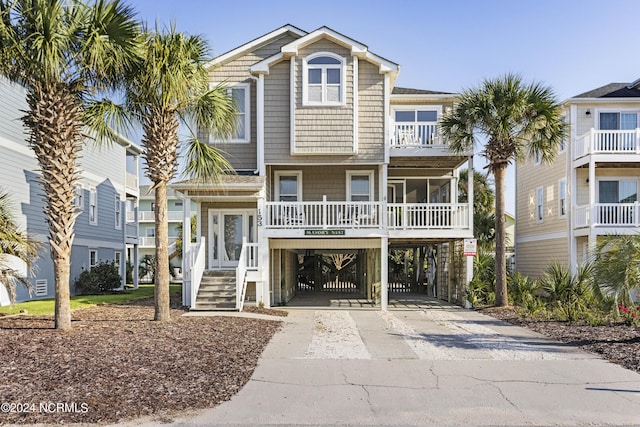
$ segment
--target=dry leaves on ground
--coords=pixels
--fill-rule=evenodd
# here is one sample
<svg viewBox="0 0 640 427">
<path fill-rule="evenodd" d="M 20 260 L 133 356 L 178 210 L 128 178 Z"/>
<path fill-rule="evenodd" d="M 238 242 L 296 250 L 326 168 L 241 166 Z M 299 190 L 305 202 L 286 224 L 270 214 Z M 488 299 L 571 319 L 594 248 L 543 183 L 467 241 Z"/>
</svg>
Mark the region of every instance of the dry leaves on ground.
<svg viewBox="0 0 640 427">
<path fill-rule="evenodd" d="M 165 323 L 153 322 L 152 298 L 121 305 L 105 305 L 73 312 L 73 328 L 68 331 L 54 331 L 52 318 L 39 316 L 0 317 L 0 403 L 4 403 L 0 417 L 0 423 L 105 423 L 151 415 L 166 419 L 178 411 L 215 406 L 237 393 L 249 379 L 265 346 L 281 325 L 280 321 L 224 317 L 182 317 L 183 311 L 172 309 L 172 321 Z"/>
</svg>

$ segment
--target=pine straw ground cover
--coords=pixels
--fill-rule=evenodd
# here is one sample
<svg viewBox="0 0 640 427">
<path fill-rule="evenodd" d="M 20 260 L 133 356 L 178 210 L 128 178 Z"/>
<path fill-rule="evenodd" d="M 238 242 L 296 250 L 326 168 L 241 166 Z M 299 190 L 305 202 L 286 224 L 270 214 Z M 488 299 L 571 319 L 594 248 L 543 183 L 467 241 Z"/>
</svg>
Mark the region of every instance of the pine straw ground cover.
<svg viewBox="0 0 640 427">
<path fill-rule="evenodd" d="M 98 306 L 73 312 L 73 328 L 69 331 L 56 331 L 51 317 L 25 315 L 0 317 L 0 404 L 4 404 L 0 413 L 0 423 L 108 423 L 152 415 L 163 421 L 171 420 L 172 414 L 189 409 L 212 407 L 235 395 L 250 378 L 265 346 L 281 325 L 280 321 L 224 317 L 182 317 L 183 310 L 172 309 L 172 321 L 165 323 L 153 322 L 153 299 L 143 299 L 124 304 Z"/>
<path fill-rule="evenodd" d="M 583 323 L 574 323 L 563 321 L 543 320 L 520 316 L 514 308 L 502 308 L 490 307 L 477 310 L 480 312 L 515 325 L 525 327 L 553 339 L 564 342 L 600 356 L 609 361 L 640 373 L 640 327 L 628 325 L 620 322 L 597 326 L 593 326 Z"/>
</svg>

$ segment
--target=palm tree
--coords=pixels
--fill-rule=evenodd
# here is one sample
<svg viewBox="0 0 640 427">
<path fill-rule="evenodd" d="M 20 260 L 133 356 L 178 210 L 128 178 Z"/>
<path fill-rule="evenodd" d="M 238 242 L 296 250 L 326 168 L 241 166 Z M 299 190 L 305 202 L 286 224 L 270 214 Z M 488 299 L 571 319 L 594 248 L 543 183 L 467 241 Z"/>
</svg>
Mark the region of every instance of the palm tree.
<svg viewBox="0 0 640 427">
<path fill-rule="evenodd" d="M 16 296 L 16 284 L 21 284 L 30 291 L 32 287 L 30 283 L 21 271 L 16 270 L 10 261 L 10 257 L 16 257 L 23 261 L 29 269 L 37 256 L 38 251 L 40 247 L 40 243 L 30 238 L 16 223 L 11 212 L 8 194 L 4 192 L 0 192 L 0 285 L 4 286 L 8 293 L 11 303 L 15 302 Z"/>
<path fill-rule="evenodd" d="M 473 174 L 473 194 L 474 198 L 473 202 L 474 210 L 474 235 L 478 240 L 479 245 L 487 249 L 493 250 L 493 246 L 495 235 L 495 217 L 494 213 L 495 195 L 488 176 L 474 169 Z M 460 170 L 458 185 L 459 194 L 458 197 L 459 203 L 464 203 L 468 201 L 468 169 Z"/>
<path fill-rule="evenodd" d="M 209 50 L 206 42 L 201 36 L 188 36 L 171 28 L 166 31 L 148 32 L 144 57 L 139 67 L 128 76 L 128 85 L 125 91 L 125 101 L 123 105 L 117 105 L 108 101 L 95 104 L 93 113 L 95 124 L 104 123 L 103 134 L 109 134 L 111 128 L 130 123 L 140 124 L 143 132 L 142 141 L 146 163 L 146 174 L 152 182 L 150 190 L 155 190 L 155 273 L 155 320 L 165 321 L 170 319 L 167 196 L 167 184 L 176 175 L 180 142 L 178 131 L 181 123 L 186 125 L 191 136 L 187 139 L 186 172 L 195 179 L 202 181 L 214 181 L 223 174 L 231 170 L 231 166 L 221 154 L 211 146 L 197 138 L 198 131 L 209 131 L 220 137 L 230 136 L 235 128 L 236 112 L 235 103 L 222 84 L 210 89 L 208 75 L 205 66 Z M 195 124 L 195 130 L 191 128 L 190 124 Z"/>
<path fill-rule="evenodd" d="M 480 87 L 463 91 L 452 111 L 443 115 L 441 122 L 442 133 L 450 142 L 450 150 L 455 153 L 469 152 L 479 137 L 487 138 L 484 149 L 481 153 L 487 160 L 488 171 L 494 175 L 495 184 L 496 262 L 496 306 L 508 306 L 506 279 L 504 199 L 504 180 L 507 166 L 515 161 L 521 161 L 527 156 L 540 156 L 543 161 L 550 162 L 554 159 L 558 148 L 566 134 L 566 126 L 561 117 L 561 109 L 551 89 L 538 83 L 524 84 L 520 76 L 508 74 L 503 77 L 484 81 Z"/>
<path fill-rule="evenodd" d="M 135 61 L 139 28 L 131 8 L 116 0 L 97 0 L 89 5 L 77 0 L 0 0 L 0 74 L 26 88 L 28 109 L 22 120 L 27 131 L 29 145 L 35 153 L 42 176 L 41 180 L 46 200 L 45 213 L 49 226 L 49 242 L 55 277 L 55 327 L 61 329 L 71 328 L 70 300 L 70 257 L 74 234 L 74 225 L 77 214 L 73 208 L 74 187 L 78 177 L 77 159 L 84 140 L 84 113 L 87 100 L 101 90 L 113 90 Z"/>
<path fill-rule="evenodd" d="M 616 311 L 620 305 L 627 307 L 633 307 L 634 303 L 631 299 L 631 292 L 640 288 L 640 235 L 610 235 L 599 237 L 595 247 L 594 266 L 595 290 L 603 300 L 607 298 L 613 299 Z"/>
</svg>

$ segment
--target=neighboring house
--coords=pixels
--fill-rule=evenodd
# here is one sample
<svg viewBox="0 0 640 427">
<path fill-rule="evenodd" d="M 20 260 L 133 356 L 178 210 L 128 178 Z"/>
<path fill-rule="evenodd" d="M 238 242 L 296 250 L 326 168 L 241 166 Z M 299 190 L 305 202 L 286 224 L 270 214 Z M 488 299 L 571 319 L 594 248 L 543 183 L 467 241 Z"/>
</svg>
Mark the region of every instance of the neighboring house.
<svg viewBox="0 0 640 427">
<path fill-rule="evenodd" d="M 115 261 L 119 266 L 124 285 L 126 277 L 126 260 L 137 261 L 138 235 L 136 222 L 127 222 L 127 211 L 136 208 L 138 195 L 138 159 L 142 150 L 130 142 L 122 138 L 97 149 L 90 140 L 79 155 L 80 171 L 75 202 L 79 213 L 75 223 L 75 235 L 71 255 L 70 286 L 81 271 L 103 261 Z M 3 101 L 0 111 L 0 168 L 3 172 L 0 178 L 0 187 L 9 192 L 16 220 L 31 236 L 43 243 L 43 249 L 36 263 L 33 274 L 28 276 L 35 290 L 31 297 L 23 287 L 18 286 L 17 301 L 54 297 L 55 284 L 53 263 L 50 256 L 48 238 L 49 232 L 44 213 L 44 193 L 39 183 L 38 165 L 33 152 L 28 146 L 21 118 L 27 108 L 24 89 L 0 79 L 0 97 Z M 0 286 L 0 305 L 8 304 L 8 298 Z"/>
<path fill-rule="evenodd" d="M 506 253 L 507 265 L 510 270 L 515 270 L 515 225 L 516 221 L 514 216 L 506 211 L 505 213 L 505 227 L 506 249 Z"/>
<path fill-rule="evenodd" d="M 370 51 L 367 46 L 327 27 L 308 33 L 289 24 L 215 58 L 208 65 L 212 85 L 225 82 L 239 106 L 237 132 L 231 140 L 219 141 L 201 134 L 224 153 L 237 171 L 216 185 L 183 181 L 172 185 L 185 199 L 197 204 L 198 242 L 191 247 L 184 263 L 184 304 L 196 308 L 221 307 L 222 298 L 202 282 L 202 276 L 215 276 L 214 271 L 235 270 L 236 287 L 227 291 L 229 306 L 240 307 L 246 296 L 266 306 L 285 304 L 299 294 L 309 292 L 320 294 L 347 293 L 387 306 L 389 278 L 389 251 L 427 248 L 430 267 L 428 294 L 462 303 L 471 260 L 461 258 L 462 239 L 472 237 L 472 203 L 457 203 L 458 169 L 472 165 L 472 154 L 453 155 L 439 133 L 437 123 L 441 114 L 453 105 L 456 94 L 394 87 L 400 66 Z M 351 260 L 349 268 L 333 272 L 325 260 L 331 256 Z M 393 290 L 414 290 L 402 283 Z M 185 203 L 185 219 L 191 213 Z"/>
<path fill-rule="evenodd" d="M 640 96 L 639 81 L 631 83 L 612 83 L 570 98 L 564 102 L 565 117 L 570 124 L 570 135 L 553 164 L 545 165 L 534 159 L 518 165 L 516 169 L 517 190 L 516 235 L 517 270 L 524 274 L 535 277 L 541 275 L 548 264 L 557 261 L 574 269 L 588 258 L 599 236 L 614 234 L 637 234 L 640 230 L 640 215 L 637 195 L 640 176 Z"/>
<path fill-rule="evenodd" d="M 155 257 L 155 195 L 154 191 L 150 191 L 150 185 L 144 185 L 139 187 L 140 198 L 138 210 L 139 234 L 139 257 L 141 261 L 146 256 L 151 257 Z M 173 188 L 169 187 L 167 190 L 168 208 L 168 228 L 170 263 L 173 278 L 180 278 L 182 267 L 182 257 L 178 255 L 174 255 L 176 250 L 176 241 L 179 237 L 181 226 L 183 219 L 183 200 L 178 196 Z M 196 206 L 195 202 L 192 202 L 190 211 L 195 213 Z M 151 277 L 144 277 L 145 280 L 151 280 Z"/>
</svg>

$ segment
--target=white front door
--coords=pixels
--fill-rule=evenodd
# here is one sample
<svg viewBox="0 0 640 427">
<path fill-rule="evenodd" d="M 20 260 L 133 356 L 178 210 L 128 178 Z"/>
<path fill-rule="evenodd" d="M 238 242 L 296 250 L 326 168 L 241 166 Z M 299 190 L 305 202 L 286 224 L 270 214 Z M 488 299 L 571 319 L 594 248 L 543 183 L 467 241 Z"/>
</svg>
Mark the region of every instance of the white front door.
<svg viewBox="0 0 640 427">
<path fill-rule="evenodd" d="M 242 248 L 243 237 L 249 242 L 256 242 L 255 210 L 209 210 L 209 268 L 236 268 Z"/>
</svg>

